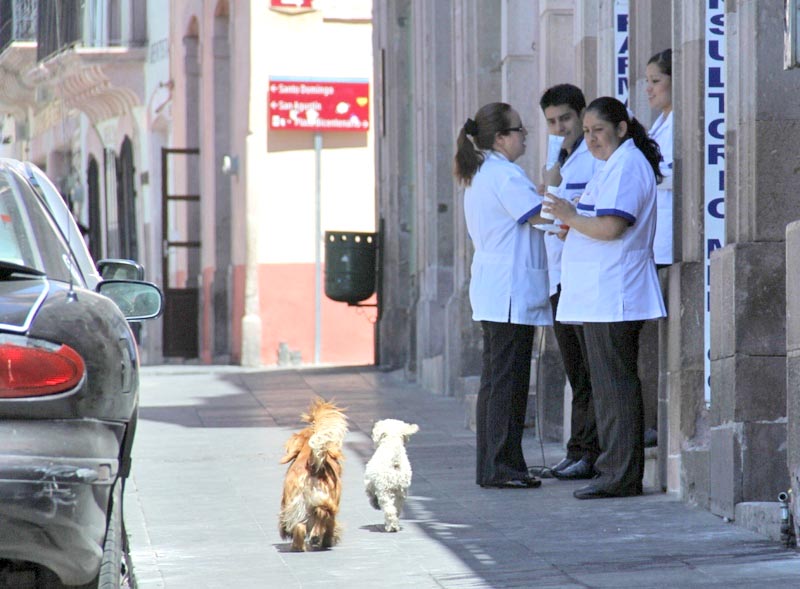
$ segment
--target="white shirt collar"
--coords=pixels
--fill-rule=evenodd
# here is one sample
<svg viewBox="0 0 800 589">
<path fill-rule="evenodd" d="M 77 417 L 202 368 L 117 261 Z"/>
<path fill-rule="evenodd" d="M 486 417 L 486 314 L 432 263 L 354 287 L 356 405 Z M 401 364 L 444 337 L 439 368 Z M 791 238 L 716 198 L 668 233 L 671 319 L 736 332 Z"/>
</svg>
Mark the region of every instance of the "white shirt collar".
<svg viewBox="0 0 800 589">
<path fill-rule="evenodd" d="M 623 153 L 629 152 L 633 149 L 637 149 L 637 148 L 632 138 L 629 138 L 622 143 L 612 154 L 607 160 L 606 165 L 610 166 L 615 160 L 624 157 Z"/>
<path fill-rule="evenodd" d="M 657 117 L 652 126 L 649 134 L 652 136 L 659 134 L 662 130 L 666 128 L 672 124 L 672 117 L 674 111 L 671 110 L 667 116 L 664 116 L 663 112 Z"/>
<path fill-rule="evenodd" d="M 493 150 L 489 149 L 491 150 L 485 150 L 484 153 L 486 154 L 487 158 L 496 157 L 508 162 L 509 161 L 507 157 L 503 154 L 500 152 Z"/>
</svg>

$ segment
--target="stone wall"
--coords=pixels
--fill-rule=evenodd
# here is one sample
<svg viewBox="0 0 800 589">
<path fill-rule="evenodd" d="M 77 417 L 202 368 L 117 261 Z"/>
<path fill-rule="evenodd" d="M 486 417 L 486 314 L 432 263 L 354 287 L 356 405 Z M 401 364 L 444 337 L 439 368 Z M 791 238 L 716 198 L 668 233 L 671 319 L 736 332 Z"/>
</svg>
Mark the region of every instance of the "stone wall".
<svg viewBox="0 0 800 589">
<path fill-rule="evenodd" d="M 445 306 L 453 293 L 454 233 L 452 159 L 454 152 L 454 122 L 450 116 L 442 116 L 441 105 L 452 103 L 454 82 L 452 58 L 452 11 L 450 2 L 425 3 L 413 2 L 411 6 L 411 52 L 413 63 L 412 88 L 425 88 L 425 92 L 413 92 L 412 146 L 411 155 L 413 162 L 414 192 L 415 273 L 417 286 L 416 317 L 416 366 L 419 382 L 427 388 L 440 394 L 444 392 L 443 365 L 447 331 Z"/>
<path fill-rule="evenodd" d="M 711 255 L 711 311 L 712 315 L 711 376 L 712 387 L 710 460 L 711 468 L 710 507 L 714 513 L 733 518 L 735 505 L 742 501 L 774 501 L 780 491 L 788 488 L 786 464 L 786 394 L 784 244 L 776 242 L 750 243 L 727 245 Z"/>
<path fill-rule="evenodd" d="M 659 438 L 663 439 L 666 430 L 667 444 L 659 444 L 659 463 L 662 470 L 662 484 L 670 491 L 679 494 L 687 501 L 707 508 L 709 493 L 709 427 L 704 397 L 704 342 L 705 278 L 706 271 L 704 237 L 704 69 L 705 63 L 704 4 L 693 0 L 673 0 L 673 67 L 672 86 L 674 110 L 673 181 L 674 228 L 676 235 L 673 249 L 674 265 L 669 269 L 667 302 L 669 314 L 666 324 L 662 323 L 661 338 L 666 333 L 666 346 L 661 348 L 666 354 L 666 390 L 659 390 Z"/>
<path fill-rule="evenodd" d="M 800 264 L 796 259 L 797 252 L 800 251 L 800 221 L 794 221 L 786 227 L 786 321 L 787 405 L 787 457 L 789 485 L 793 499 L 791 507 L 794 519 L 796 537 L 800 539 L 800 485 Z"/>
<path fill-rule="evenodd" d="M 800 72 L 782 70 L 784 5 L 780 0 L 748 1 L 726 7 L 727 46 L 726 51 L 726 246 L 712 255 L 711 270 L 711 361 L 712 381 L 710 458 L 711 462 L 710 505 L 713 512 L 733 518 L 736 503 L 743 501 L 775 501 L 779 492 L 788 489 L 787 449 L 786 263 L 785 226 L 788 220 L 800 218 L 800 203 L 796 197 L 797 166 L 776 154 L 787 153 L 781 142 L 796 143 L 800 110 L 795 99 L 800 83 Z"/>
<path fill-rule="evenodd" d="M 704 121 L 705 3 L 692 0 L 631 2 L 631 103 L 644 123 L 654 119 L 644 99 L 644 65 L 654 52 L 673 46 L 675 264 L 661 272 L 669 313 L 645 347 L 660 350 L 646 373 L 655 379 L 650 416 L 658 413 L 660 486 L 720 515 L 735 518 L 737 504 L 775 501 L 779 490 L 800 493 L 800 360 L 800 271 L 792 258 L 800 243 L 800 226 L 787 224 L 800 217 L 800 200 L 796 196 L 798 168 L 794 155 L 800 134 L 800 70 L 782 70 L 783 0 L 744 0 L 726 3 L 726 242 L 707 267 L 704 233 Z M 379 210 L 383 223 L 383 316 L 379 326 L 381 363 L 405 370 L 437 393 L 460 396 L 476 393 L 480 367 L 481 339 L 479 326 L 472 322 L 467 290 L 472 249 L 464 226 L 462 195 L 449 176 L 456 132 L 481 104 L 504 99 L 515 105 L 530 131 L 527 154 L 519 162 L 535 180 L 541 165 L 545 128 L 537 102 L 542 90 L 556 82 L 571 81 L 582 87 L 589 99 L 613 93 L 613 0 L 505 0 L 498 5 L 477 0 L 446 0 L 434 3 L 388 0 L 374 3 L 376 82 Z M 547 332 L 535 365 L 542 376 L 537 404 L 544 436 L 551 439 L 570 434 L 564 430 L 563 376 L 552 334 Z M 712 312 L 711 401 L 708 407 L 704 397 L 704 312 L 707 304 Z M 706 299 L 704 282 L 710 272 L 712 284 L 710 299 Z"/>
<path fill-rule="evenodd" d="M 414 341 L 411 336 L 415 331 L 411 309 L 415 296 L 411 255 L 413 239 L 413 183 L 410 139 L 412 130 L 406 122 L 411 118 L 412 94 L 409 57 L 410 37 L 410 0 L 387 0 L 373 5 L 375 77 L 375 103 L 381 105 L 377 118 L 376 149 L 376 195 L 379 223 L 382 265 L 380 291 L 381 315 L 377 330 L 378 344 L 378 362 L 387 368 L 413 370 L 416 356 Z"/>
</svg>

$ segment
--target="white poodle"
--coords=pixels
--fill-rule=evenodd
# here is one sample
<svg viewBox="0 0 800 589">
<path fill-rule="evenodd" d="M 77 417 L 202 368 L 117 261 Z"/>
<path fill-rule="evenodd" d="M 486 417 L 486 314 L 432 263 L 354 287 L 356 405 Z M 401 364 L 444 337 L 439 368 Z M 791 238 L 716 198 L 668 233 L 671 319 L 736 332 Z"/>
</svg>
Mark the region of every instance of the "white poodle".
<svg viewBox="0 0 800 589">
<path fill-rule="evenodd" d="M 385 419 L 375 423 L 372 433 L 372 437 L 376 450 L 366 466 L 364 479 L 366 492 L 374 509 L 382 509 L 385 517 L 385 531 L 390 532 L 400 531 L 399 516 L 411 483 L 412 472 L 405 448 L 405 444 L 411 435 L 417 432 L 419 428 L 417 424 L 410 424 L 394 419 Z"/>
</svg>

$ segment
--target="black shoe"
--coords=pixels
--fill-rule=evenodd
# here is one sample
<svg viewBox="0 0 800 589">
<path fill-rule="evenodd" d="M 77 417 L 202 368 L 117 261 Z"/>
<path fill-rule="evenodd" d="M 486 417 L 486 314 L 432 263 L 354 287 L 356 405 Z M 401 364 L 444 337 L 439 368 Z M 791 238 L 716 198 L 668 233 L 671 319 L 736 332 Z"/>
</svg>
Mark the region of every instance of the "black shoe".
<svg viewBox="0 0 800 589">
<path fill-rule="evenodd" d="M 654 429 L 651 428 L 644 431 L 644 446 L 647 448 L 652 447 L 656 447 L 658 444 L 658 432 Z"/>
<path fill-rule="evenodd" d="M 533 488 L 541 487 L 541 481 L 533 477 L 527 477 L 523 479 L 513 479 L 497 483 L 489 483 L 481 484 L 481 487 L 486 488 L 518 489 Z"/>
<path fill-rule="evenodd" d="M 590 479 L 594 477 L 595 473 L 593 465 L 584 459 L 581 459 L 570 466 L 562 470 L 553 472 L 554 477 L 561 480 L 575 480 Z"/>
<path fill-rule="evenodd" d="M 615 497 L 616 495 L 607 492 L 598 487 L 591 485 L 577 489 L 572 493 L 575 498 L 584 500 L 587 499 L 606 498 Z"/>
<path fill-rule="evenodd" d="M 554 466 L 550 468 L 551 473 L 553 473 L 564 470 L 564 469 L 569 467 L 579 461 L 566 457 Z"/>
<path fill-rule="evenodd" d="M 524 482 L 527 484 L 528 488 L 537 488 L 541 486 L 542 485 L 542 481 L 534 476 L 529 476 L 524 479 Z"/>
<path fill-rule="evenodd" d="M 527 475 L 530 477 L 553 478 L 549 467 L 536 466 L 532 466 L 527 468 Z"/>
</svg>

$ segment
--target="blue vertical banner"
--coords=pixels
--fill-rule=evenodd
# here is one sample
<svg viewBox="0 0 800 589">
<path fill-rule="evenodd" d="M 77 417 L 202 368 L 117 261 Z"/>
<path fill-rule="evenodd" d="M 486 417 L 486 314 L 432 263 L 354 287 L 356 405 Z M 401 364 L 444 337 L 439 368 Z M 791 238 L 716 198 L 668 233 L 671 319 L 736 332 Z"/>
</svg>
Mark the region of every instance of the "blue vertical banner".
<svg viewBox="0 0 800 589">
<path fill-rule="evenodd" d="M 705 87 L 705 141 L 704 228 L 705 250 L 705 296 L 704 329 L 705 374 L 705 400 L 707 405 L 711 403 L 710 336 L 710 256 L 713 251 L 724 246 L 725 234 L 725 43 L 725 7 L 724 0 L 706 0 Z"/>
<path fill-rule="evenodd" d="M 614 56 L 615 62 L 614 66 L 615 86 L 615 91 L 614 96 L 627 106 L 629 95 L 629 7 L 629 0 L 615 0 L 614 5 Z"/>
</svg>

